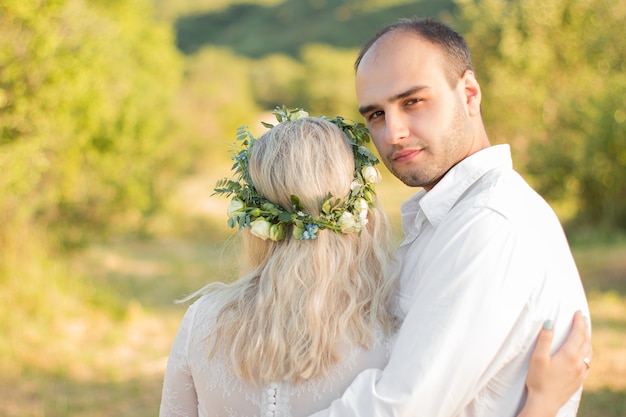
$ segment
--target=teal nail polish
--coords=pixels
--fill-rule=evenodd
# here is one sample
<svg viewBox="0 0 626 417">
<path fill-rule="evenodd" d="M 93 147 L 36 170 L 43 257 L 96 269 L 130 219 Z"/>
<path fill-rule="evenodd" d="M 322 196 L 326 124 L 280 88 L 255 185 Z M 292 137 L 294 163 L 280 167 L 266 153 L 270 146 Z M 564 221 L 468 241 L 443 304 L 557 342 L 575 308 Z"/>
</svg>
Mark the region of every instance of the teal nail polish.
<svg viewBox="0 0 626 417">
<path fill-rule="evenodd" d="M 553 325 L 553 321 L 551 320 L 546 320 L 543 325 L 543 329 L 548 330 L 552 330 Z"/>
</svg>

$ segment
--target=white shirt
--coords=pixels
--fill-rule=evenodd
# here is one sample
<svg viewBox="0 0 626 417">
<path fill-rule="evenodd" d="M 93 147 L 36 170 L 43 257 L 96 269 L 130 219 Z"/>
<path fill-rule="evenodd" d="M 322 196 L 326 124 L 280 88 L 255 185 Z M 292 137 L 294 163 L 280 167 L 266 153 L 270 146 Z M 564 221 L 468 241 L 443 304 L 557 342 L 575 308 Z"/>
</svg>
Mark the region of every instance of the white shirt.
<svg viewBox="0 0 626 417">
<path fill-rule="evenodd" d="M 388 364 L 383 370 L 366 370 L 357 377 L 340 400 L 335 401 L 329 409 L 314 415 L 323 416 L 500 417 L 515 416 L 523 404 L 525 379 L 530 356 L 539 330 L 546 319 L 553 319 L 555 328 L 554 351 L 566 338 L 575 311 L 580 310 L 589 318 L 588 307 L 580 278 L 560 223 L 551 208 L 513 169 L 508 144 L 490 147 L 470 156 L 451 169 L 432 190 L 419 192 L 402 206 L 403 229 L 407 238 L 396 251 L 401 270 L 398 306 L 404 320 Z M 559 416 L 575 416 L 580 398 L 580 390 L 560 411 Z"/>
</svg>

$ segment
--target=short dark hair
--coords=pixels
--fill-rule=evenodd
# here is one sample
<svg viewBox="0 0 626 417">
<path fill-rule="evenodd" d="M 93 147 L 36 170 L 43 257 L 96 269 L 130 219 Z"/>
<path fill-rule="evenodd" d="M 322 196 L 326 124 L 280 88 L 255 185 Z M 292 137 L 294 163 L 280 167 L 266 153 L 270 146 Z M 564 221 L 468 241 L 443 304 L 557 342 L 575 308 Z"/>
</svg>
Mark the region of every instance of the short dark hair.
<svg viewBox="0 0 626 417">
<path fill-rule="evenodd" d="M 457 80 L 465 71 L 469 70 L 474 71 L 468 46 L 464 38 L 457 32 L 448 26 L 432 18 L 402 18 L 382 28 L 369 40 L 363 45 L 356 59 L 354 67 L 357 71 L 363 57 L 377 41 L 385 35 L 392 32 L 403 32 L 415 34 L 419 37 L 440 47 L 446 58 L 445 66 L 446 76 L 452 86 L 456 85 Z"/>
</svg>

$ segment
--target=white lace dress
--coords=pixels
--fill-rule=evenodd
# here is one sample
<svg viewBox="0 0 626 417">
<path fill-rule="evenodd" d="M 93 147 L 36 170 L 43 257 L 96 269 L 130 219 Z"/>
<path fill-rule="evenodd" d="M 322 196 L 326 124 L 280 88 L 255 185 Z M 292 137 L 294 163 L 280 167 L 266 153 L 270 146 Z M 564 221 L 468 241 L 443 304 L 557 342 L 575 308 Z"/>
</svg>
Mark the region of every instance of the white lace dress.
<svg viewBox="0 0 626 417">
<path fill-rule="evenodd" d="M 376 331 L 373 347 L 367 351 L 347 343 L 341 346 L 344 358 L 326 377 L 295 385 L 279 381 L 262 388 L 252 387 L 232 377 L 227 370 L 224 363 L 218 358 L 207 361 L 207 337 L 219 308 L 215 295 L 209 294 L 200 298 L 190 306 L 182 321 L 171 350 L 165 375 L 160 411 L 160 417 L 170 416 L 183 417 L 199 416 L 258 417 L 276 417 L 305 416 L 327 407 L 332 401 L 340 396 L 358 373 L 365 368 L 381 368 L 387 363 L 392 341 L 384 337 L 382 331 Z"/>
</svg>

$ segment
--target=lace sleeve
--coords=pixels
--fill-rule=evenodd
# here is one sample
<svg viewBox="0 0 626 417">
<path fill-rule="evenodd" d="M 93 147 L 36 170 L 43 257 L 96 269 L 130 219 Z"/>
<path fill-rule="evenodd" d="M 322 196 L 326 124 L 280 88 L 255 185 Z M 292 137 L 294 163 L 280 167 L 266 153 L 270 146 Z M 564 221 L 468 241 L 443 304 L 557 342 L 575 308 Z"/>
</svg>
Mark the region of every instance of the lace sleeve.
<svg viewBox="0 0 626 417">
<path fill-rule="evenodd" d="M 187 358 L 188 346 L 195 315 L 196 306 L 194 303 L 187 311 L 182 320 L 177 334 L 174 340 L 169 356 L 165 373 L 159 417 L 197 417 L 198 413 L 198 400 L 193 380 Z"/>
</svg>

